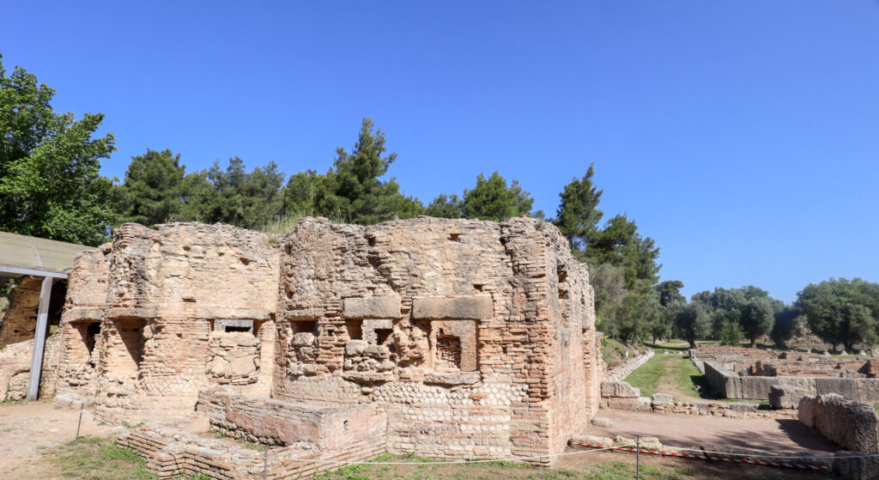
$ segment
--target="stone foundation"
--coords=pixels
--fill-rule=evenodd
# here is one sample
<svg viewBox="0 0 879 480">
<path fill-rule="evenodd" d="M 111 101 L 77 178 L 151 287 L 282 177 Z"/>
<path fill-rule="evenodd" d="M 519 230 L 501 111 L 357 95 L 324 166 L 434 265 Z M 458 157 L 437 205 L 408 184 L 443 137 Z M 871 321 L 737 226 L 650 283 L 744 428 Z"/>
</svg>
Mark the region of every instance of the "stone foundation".
<svg viewBox="0 0 879 480">
<path fill-rule="evenodd" d="M 799 420 L 807 426 L 814 429 L 833 442 L 847 450 L 852 451 L 871 453 L 879 453 L 879 419 L 871 404 L 852 401 L 835 394 L 803 397 L 800 401 L 799 410 Z"/>
<path fill-rule="evenodd" d="M 305 442 L 291 446 L 273 449 L 266 455 L 263 451 L 252 450 L 228 440 L 204 438 L 181 429 L 157 425 L 124 431 L 117 439 L 117 446 L 135 451 L 147 461 L 147 469 L 161 480 L 202 475 L 208 477 L 228 480 L 263 478 L 264 471 L 266 479 L 309 479 L 320 473 L 340 467 L 335 462 L 350 462 L 363 461 L 386 452 L 384 438 L 380 436 L 366 440 L 352 442 L 337 450 L 323 451 Z"/>
</svg>

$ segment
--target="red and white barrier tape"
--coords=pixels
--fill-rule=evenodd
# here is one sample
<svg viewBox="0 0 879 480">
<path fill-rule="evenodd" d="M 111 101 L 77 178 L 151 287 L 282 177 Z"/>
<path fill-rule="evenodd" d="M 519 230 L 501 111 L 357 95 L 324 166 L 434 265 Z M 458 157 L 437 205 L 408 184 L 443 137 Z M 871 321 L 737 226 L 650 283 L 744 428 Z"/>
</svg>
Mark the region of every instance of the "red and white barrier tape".
<svg viewBox="0 0 879 480">
<path fill-rule="evenodd" d="M 706 460 L 759 465 L 812 470 L 829 470 L 829 466 L 823 465 L 801 464 L 782 462 L 769 462 L 757 460 L 721 457 L 659 451 L 640 449 L 641 453 L 665 456 L 700 459 Z M 594 444 L 588 444 L 576 442 L 568 442 L 572 445 L 594 448 L 608 449 L 632 452 L 638 452 L 639 449 L 627 447 L 611 447 Z"/>
</svg>

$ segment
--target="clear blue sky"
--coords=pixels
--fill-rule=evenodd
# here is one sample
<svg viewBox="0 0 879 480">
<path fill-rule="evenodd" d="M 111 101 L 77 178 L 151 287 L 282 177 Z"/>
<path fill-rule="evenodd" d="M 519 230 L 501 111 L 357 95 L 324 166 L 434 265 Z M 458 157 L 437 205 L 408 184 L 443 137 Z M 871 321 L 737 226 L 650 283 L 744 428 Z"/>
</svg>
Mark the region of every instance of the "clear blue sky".
<svg viewBox="0 0 879 480">
<path fill-rule="evenodd" d="M 652 2 L 297 2 L 3 2 L 0 49 L 7 69 L 20 64 L 58 91 L 54 104 L 59 111 L 105 113 L 105 130 L 116 134 L 118 151 L 103 167 L 104 175 L 122 177 L 131 157 L 149 148 L 179 151 L 188 170 L 201 169 L 237 154 L 251 167 L 275 160 L 288 175 L 304 169 L 328 170 L 337 146 L 352 146 L 362 117 L 373 116 L 400 157 L 390 170 L 406 192 L 428 202 L 439 193 L 459 192 L 475 183 L 477 173 L 498 170 L 507 178 L 517 178 L 547 214 L 554 215 L 562 186 L 595 162 L 605 218 L 627 212 L 661 249 L 662 278 L 683 280 L 686 295 L 718 286 L 756 285 L 789 302 L 804 285 L 834 276 L 879 281 L 879 7 L 877 0 L 712 2 L 697 0 Z"/>
</svg>

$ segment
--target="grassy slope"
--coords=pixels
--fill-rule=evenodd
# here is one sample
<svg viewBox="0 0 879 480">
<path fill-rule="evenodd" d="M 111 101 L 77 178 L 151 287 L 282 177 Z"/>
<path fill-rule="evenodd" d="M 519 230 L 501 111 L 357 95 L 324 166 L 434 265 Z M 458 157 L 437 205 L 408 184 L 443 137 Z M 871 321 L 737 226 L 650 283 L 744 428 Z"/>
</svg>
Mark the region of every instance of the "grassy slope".
<svg viewBox="0 0 879 480">
<path fill-rule="evenodd" d="M 628 383 L 641 390 L 642 396 L 651 396 L 655 393 L 672 393 L 670 392 L 658 392 L 658 387 L 663 380 L 675 386 L 679 392 L 692 397 L 700 397 L 700 393 L 694 387 L 699 384 L 705 392 L 704 377 L 690 360 L 678 355 L 667 355 L 659 353 L 624 379 Z"/>
</svg>

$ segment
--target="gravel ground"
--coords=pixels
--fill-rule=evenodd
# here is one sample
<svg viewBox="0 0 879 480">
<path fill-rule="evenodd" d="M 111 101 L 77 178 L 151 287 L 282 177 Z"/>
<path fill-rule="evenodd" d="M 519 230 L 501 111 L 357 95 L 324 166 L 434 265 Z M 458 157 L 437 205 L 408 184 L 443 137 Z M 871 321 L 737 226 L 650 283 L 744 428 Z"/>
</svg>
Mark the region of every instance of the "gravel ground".
<svg viewBox="0 0 879 480">
<path fill-rule="evenodd" d="M 14 404 L 0 404 L 0 467 L 0 478 L 19 479 L 58 479 L 62 478 L 59 468 L 44 458 L 41 452 L 60 443 L 72 441 L 75 437 L 79 413 L 78 409 L 56 406 L 49 402 Z M 81 436 L 108 435 L 115 431 L 112 427 L 97 425 L 90 415 L 83 415 Z"/>
<path fill-rule="evenodd" d="M 593 435 L 613 437 L 617 435 L 633 438 L 637 435 L 658 437 L 663 444 L 682 447 L 699 448 L 709 445 L 751 449 L 765 451 L 771 454 L 806 452 L 816 455 L 832 455 L 838 448 L 822 436 L 812 431 L 796 420 L 784 419 L 740 419 L 674 414 L 658 414 L 609 410 L 602 410 L 596 416 L 610 418 L 615 424 L 611 427 L 602 427 L 590 426 L 589 434 Z"/>
</svg>

